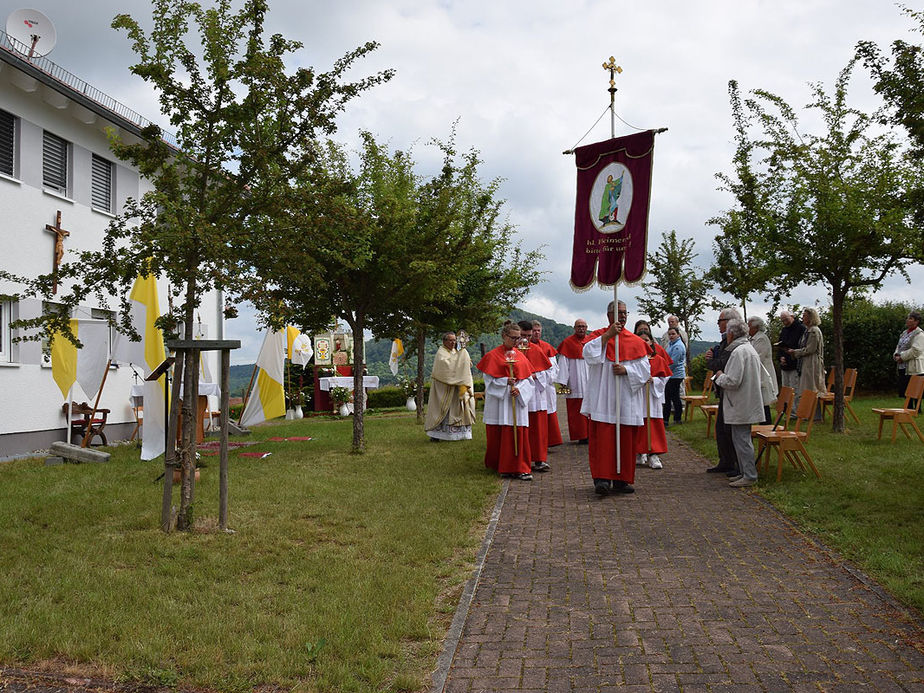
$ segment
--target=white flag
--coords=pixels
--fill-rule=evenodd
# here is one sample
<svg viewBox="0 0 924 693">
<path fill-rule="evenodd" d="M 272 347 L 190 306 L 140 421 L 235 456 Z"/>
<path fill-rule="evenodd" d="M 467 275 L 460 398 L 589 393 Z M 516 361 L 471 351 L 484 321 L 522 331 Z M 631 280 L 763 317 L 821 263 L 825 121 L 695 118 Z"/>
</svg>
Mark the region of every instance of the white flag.
<svg viewBox="0 0 924 693">
<path fill-rule="evenodd" d="M 52 375 L 66 399 L 75 380 L 89 399 L 95 399 L 103 379 L 109 356 L 109 326 L 107 321 L 70 319 L 70 328 L 83 347 L 79 349 L 61 334 L 53 338 L 51 348 Z"/>
<path fill-rule="evenodd" d="M 398 339 L 393 340 L 393 341 L 389 363 L 390 371 L 396 376 L 398 372 L 398 361 L 400 357 L 404 352 L 402 341 Z"/>
</svg>

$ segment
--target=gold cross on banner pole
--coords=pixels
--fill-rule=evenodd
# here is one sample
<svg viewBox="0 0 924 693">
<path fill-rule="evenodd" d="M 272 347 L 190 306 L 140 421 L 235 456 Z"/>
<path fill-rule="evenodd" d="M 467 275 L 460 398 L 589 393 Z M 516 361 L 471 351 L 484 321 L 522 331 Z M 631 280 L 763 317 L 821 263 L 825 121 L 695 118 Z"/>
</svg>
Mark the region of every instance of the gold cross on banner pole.
<svg viewBox="0 0 924 693">
<path fill-rule="evenodd" d="M 54 295 L 57 291 L 57 277 L 60 264 L 64 253 L 63 240 L 71 234 L 61 227 L 61 219 L 62 213 L 58 209 L 56 217 L 55 225 L 46 224 L 45 230 L 55 234 L 54 258 L 53 263 L 53 275 L 54 279 L 53 290 Z"/>
<path fill-rule="evenodd" d="M 615 74 L 621 74 L 623 70 L 620 66 L 616 65 L 614 57 L 610 56 L 609 61 L 602 64 L 602 67 L 609 72 L 610 79 L 609 82 L 610 86 L 608 90 L 610 94 L 611 128 L 611 137 L 615 137 L 615 94 L 617 90 L 615 86 Z"/>
</svg>

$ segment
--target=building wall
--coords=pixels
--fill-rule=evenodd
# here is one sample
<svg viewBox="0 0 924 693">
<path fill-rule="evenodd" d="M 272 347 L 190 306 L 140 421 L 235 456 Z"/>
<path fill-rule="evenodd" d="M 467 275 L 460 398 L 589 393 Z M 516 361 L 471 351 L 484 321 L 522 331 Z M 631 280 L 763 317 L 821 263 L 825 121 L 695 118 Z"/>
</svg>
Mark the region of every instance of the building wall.
<svg viewBox="0 0 924 693">
<path fill-rule="evenodd" d="M 46 224 L 54 224 L 58 210 L 62 213 L 61 226 L 71 234 L 64 240 L 65 262 L 77 251 L 101 248 L 107 226 L 114 216 L 91 206 L 91 160 L 94 153 L 114 163 L 113 186 L 114 209 L 121 209 L 128 197 L 137 198 L 151 187 L 130 166 L 116 160 L 110 150 L 105 130 L 114 126 L 112 121 L 94 113 L 6 63 L 0 61 L 0 108 L 17 117 L 15 169 L 12 177 L 0 174 L 0 269 L 28 278 L 52 271 L 56 236 L 44 229 Z M 0 459 L 25 453 L 66 437 L 66 419 L 61 407 L 65 400 L 52 378 L 51 368 L 42 352 L 41 342 L 10 339 L 29 335 L 22 331 L 6 334 L 0 353 Z M 106 432 L 128 436 L 134 427 L 134 419 L 129 398 L 130 386 L 139 379 L 130 367 L 110 368 L 99 406 L 110 410 Z M 43 132 L 47 130 L 70 143 L 67 194 L 63 194 L 43 188 Z M 204 296 L 199 313 L 209 339 L 223 338 L 221 298 L 215 291 Z M 42 301 L 24 300 L 6 304 L 2 329 L 8 330 L 8 319 L 35 317 L 41 313 Z M 167 310 L 167 288 L 165 280 L 158 281 L 161 312 Z M 205 352 L 214 379 L 218 374 L 218 357 L 216 352 Z M 81 307 L 73 317 L 92 318 L 91 309 L 106 306 L 91 304 Z M 20 286 L 0 280 L 0 294 L 16 293 Z M 75 383 L 72 400 L 91 402 L 90 398 Z M 117 301 L 110 301 L 109 309 L 117 309 Z"/>
</svg>

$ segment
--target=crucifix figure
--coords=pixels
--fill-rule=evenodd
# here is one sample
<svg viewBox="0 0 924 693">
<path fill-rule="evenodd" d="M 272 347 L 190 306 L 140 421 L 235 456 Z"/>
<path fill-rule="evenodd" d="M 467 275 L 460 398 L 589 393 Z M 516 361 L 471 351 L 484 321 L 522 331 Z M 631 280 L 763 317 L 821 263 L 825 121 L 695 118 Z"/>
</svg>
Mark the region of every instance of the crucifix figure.
<svg viewBox="0 0 924 693">
<path fill-rule="evenodd" d="M 64 251 L 63 242 L 64 238 L 69 236 L 71 233 L 61 228 L 61 211 L 58 209 L 54 226 L 46 224 L 45 230 L 54 233 L 56 237 L 55 241 L 53 269 L 54 282 L 53 289 L 53 294 L 57 293 L 57 275 L 60 263 L 63 258 Z"/>
</svg>

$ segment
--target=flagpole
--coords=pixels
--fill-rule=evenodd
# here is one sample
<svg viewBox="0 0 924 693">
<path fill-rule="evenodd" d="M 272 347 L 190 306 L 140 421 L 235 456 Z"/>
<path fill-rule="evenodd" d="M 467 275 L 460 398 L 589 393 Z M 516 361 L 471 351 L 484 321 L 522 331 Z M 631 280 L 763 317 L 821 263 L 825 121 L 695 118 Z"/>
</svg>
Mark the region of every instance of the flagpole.
<svg viewBox="0 0 924 693">
<path fill-rule="evenodd" d="M 609 82 L 611 138 L 615 138 L 615 96 L 617 89 L 615 85 L 615 73 L 622 73 L 622 68 L 616 65 L 614 57 L 610 56 L 609 60 L 602 65 L 609 73 L 610 78 Z M 616 383 L 616 474 L 621 474 L 621 396 L 620 381 L 617 376 Z M 619 302 L 618 295 L 618 279 L 614 284 L 614 318 L 617 322 L 619 318 L 618 311 Z M 614 336 L 614 363 L 619 364 L 619 331 Z"/>
</svg>

